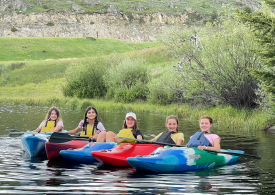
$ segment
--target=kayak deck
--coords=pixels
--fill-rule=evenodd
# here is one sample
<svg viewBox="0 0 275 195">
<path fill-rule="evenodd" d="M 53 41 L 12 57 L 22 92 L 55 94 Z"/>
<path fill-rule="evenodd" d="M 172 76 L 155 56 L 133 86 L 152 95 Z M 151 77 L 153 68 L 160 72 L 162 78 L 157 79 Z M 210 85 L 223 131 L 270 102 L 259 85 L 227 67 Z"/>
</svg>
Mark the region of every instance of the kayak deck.
<svg viewBox="0 0 275 195">
<path fill-rule="evenodd" d="M 230 164 L 238 160 L 240 156 L 236 156 L 227 154 L 208 152 L 196 148 L 188 147 L 180 147 L 176 148 L 171 148 L 167 149 L 163 148 L 159 148 L 151 154 L 149 155 L 138 157 L 133 157 L 127 158 L 127 162 L 138 171 L 145 171 L 162 172 L 185 171 L 203 169 Z M 235 150 L 220 150 L 223 151 L 227 151 L 234 152 L 237 154 L 243 154 L 243 151 Z"/>
</svg>

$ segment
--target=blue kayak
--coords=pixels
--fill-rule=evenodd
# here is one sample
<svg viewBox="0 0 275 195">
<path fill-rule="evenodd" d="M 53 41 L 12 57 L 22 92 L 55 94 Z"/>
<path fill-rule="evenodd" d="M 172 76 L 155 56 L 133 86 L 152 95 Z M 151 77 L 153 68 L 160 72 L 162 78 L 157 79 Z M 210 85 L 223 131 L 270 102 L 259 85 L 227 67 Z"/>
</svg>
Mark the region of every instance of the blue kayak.
<svg viewBox="0 0 275 195">
<path fill-rule="evenodd" d="M 30 157 L 35 157 L 44 156 L 46 155 L 45 144 L 48 139 L 52 133 L 41 133 L 29 132 L 25 132 L 21 137 L 21 142 L 23 150 L 27 151 L 29 153 Z"/>
<path fill-rule="evenodd" d="M 106 150 L 114 148 L 118 144 L 115 142 L 105 142 L 103 143 L 89 143 L 87 144 L 83 147 L 78 149 L 68 150 L 61 150 L 60 153 L 61 156 L 68 161 L 72 162 L 83 163 L 90 163 L 97 162 L 97 161 L 91 154 L 92 151 Z"/>
<path fill-rule="evenodd" d="M 164 148 L 162 147 L 157 149 L 149 155 L 143 156 L 131 157 L 127 158 L 127 162 L 138 171 L 143 171 L 164 172 L 185 171 L 203 169 L 230 164 L 238 160 L 240 156 L 234 156 L 240 154 L 244 154 L 244 151 L 236 150 L 220 150 L 221 153 L 209 152 L 196 148 L 190 147 Z M 223 154 L 222 152 L 227 153 L 231 154 Z M 237 154 L 231 155 L 232 153 L 236 153 Z"/>
</svg>

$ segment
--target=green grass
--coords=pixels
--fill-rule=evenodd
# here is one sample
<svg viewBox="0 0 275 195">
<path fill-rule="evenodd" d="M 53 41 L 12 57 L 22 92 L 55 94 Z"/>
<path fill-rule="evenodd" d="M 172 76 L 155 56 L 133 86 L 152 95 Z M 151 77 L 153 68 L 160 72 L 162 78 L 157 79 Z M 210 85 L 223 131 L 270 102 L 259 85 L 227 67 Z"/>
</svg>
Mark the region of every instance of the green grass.
<svg viewBox="0 0 275 195">
<path fill-rule="evenodd" d="M 96 39 L 92 38 L 16 38 L 0 37 L 0 54 L 0 61 L 18 61 L 41 60 L 57 59 L 68 58 L 77 58 L 92 57 L 102 55 L 107 55 L 113 53 L 121 53 L 135 50 L 129 46 L 125 43 L 120 40 L 116 39 L 108 39 L 100 38 Z"/>
</svg>

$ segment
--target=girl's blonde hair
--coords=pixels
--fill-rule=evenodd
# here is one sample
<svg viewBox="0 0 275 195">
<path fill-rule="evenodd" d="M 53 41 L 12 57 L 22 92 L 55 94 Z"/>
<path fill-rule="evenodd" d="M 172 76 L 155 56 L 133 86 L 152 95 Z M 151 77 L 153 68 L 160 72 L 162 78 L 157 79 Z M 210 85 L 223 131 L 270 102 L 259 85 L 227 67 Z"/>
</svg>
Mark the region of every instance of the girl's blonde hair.
<svg viewBox="0 0 275 195">
<path fill-rule="evenodd" d="M 54 111 L 55 111 L 57 115 L 56 124 L 59 123 L 57 122 L 61 120 L 60 116 L 60 112 L 58 108 L 53 106 L 54 107 L 52 107 L 49 109 L 47 114 L 45 118 L 45 121 L 49 121 L 50 120 L 50 116 L 53 110 Z"/>
</svg>

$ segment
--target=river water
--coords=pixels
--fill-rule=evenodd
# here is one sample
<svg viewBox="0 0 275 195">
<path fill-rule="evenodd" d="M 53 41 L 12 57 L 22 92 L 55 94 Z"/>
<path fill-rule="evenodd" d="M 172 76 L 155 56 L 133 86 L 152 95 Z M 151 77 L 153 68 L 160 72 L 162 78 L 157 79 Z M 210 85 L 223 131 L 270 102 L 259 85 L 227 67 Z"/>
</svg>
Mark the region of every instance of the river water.
<svg viewBox="0 0 275 195">
<path fill-rule="evenodd" d="M 253 131 L 221 129 L 217 127 L 212 127 L 212 132 L 217 134 L 222 138 L 221 143 L 222 148 L 227 149 L 235 149 L 244 150 L 247 154 L 261 156 L 260 160 L 249 158 L 241 158 L 240 161 L 234 164 L 205 170 L 171 173 L 141 173 L 137 172 L 132 168 L 119 168 L 107 166 L 100 163 L 88 164 L 72 164 L 64 162 L 53 162 L 39 158 L 31 159 L 21 150 L 21 141 L 20 137 L 9 136 L 9 131 L 16 130 L 21 131 L 25 131 L 29 129 L 36 129 L 45 116 L 49 107 L 7 106 L 2 106 L 0 109 L 0 194 L 106 194 L 146 194 L 150 195 L 201 194 L 275 194 L 275 134 L 273 134 L 257 130 Z M 148 140 L 152 138 L 159 133 L 166 130 L 164 123 L 166 116 L 143 114 L 145 113 L 136 113 L 137 115 L 139 128 Z M 100 118 L 107 130 L 111 130 L 117 133 L 121 128 L 126 113 L 120 113 L 102 112 L 98 111 Z M 70 130 L 76 128 L 84 113 L 61 109 L 62 116 L 66 130 Z M 197 121 L 187 121 L 180 117 L 180 131 L 184 133 L 186 144 L 193 133 L 199 130 L 199 126 Z"/>
</svg>

